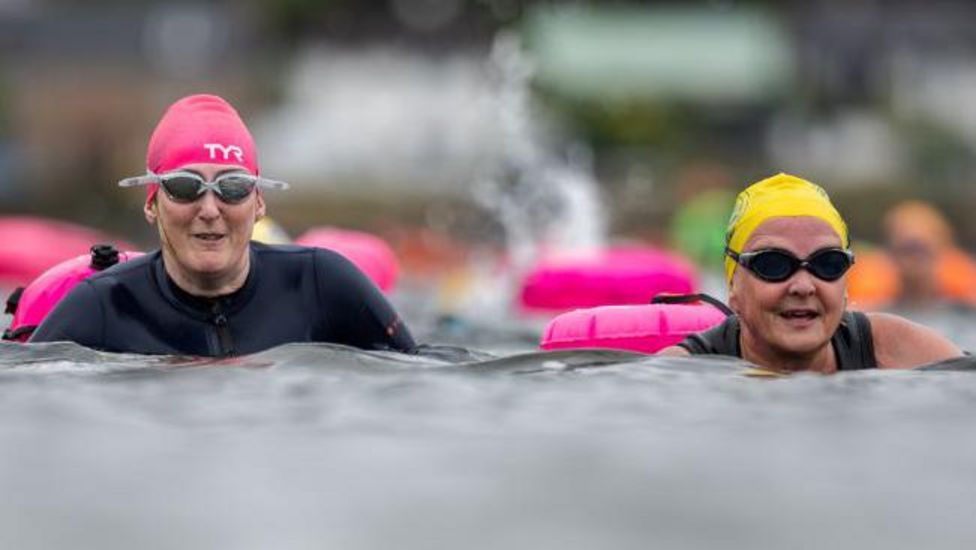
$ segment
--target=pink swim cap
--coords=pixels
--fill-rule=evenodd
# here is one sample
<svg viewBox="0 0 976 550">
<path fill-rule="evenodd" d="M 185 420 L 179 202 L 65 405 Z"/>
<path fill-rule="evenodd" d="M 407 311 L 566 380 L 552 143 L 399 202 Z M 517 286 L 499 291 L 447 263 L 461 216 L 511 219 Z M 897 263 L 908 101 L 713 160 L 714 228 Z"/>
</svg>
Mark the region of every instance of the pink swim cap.
<svg viewBox="0 0 976 550">
<path fill-rule="evenodd" d="M 258 175 L 259 171 L 256 148 L 252 136 L 237 112 L 227 101 L 216 95 L 198 94 L 185 97 L 172 104 L 163 115 L 150 138 L 146 161 L 147 169 L 156 174 L 172 171 L 188 164 L 207 163 L 238 165 L 245 167 L 254 175 Z M 152 201 L 159 185 L 149 185 L 147 193 L 147 203 Z"/>
</svg>

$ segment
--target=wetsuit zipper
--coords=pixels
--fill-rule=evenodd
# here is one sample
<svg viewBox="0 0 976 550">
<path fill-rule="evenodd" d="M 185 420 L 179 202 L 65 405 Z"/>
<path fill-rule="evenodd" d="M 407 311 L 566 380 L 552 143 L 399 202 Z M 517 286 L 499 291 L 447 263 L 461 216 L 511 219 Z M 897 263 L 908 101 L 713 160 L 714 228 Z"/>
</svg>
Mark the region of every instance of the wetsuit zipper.
<svg viewBox="0 0 976 550">
<path fill-rule="evenodd" d="M 219 348 L 218 353 L 221 356 L 228 356 L 234 354 L 233 340 L 226 316 L 223 313 L 219 304 L 215 303 L 212 308 L 212 321 L 215 326 Z"/>
</svg>

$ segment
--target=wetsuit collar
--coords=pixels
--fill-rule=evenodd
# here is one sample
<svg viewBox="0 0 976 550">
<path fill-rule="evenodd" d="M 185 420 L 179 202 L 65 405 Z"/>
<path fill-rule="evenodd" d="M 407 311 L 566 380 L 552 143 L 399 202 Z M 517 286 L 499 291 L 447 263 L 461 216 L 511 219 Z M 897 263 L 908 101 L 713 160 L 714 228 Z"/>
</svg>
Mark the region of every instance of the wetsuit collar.
<svg viewBox="0 0 976 550">
<path fill-rule="evenodd" d="M 189 315 L 201 320 L 209 319 L 217 308 L 225 314 L 233 314 L 243 308 L 251 299 L 257 286 L 259 257 L 250 245 L 249 250 L 250 259 L 248 275 L 243 286 L 239 289 L 229 294 L 215 297 L 203 297 L 190 294 L 178 286 L 166 272 L 162 255 L 160 251 L 154 252 L 153 265 L 153 276 L 162 296 L 175 307 Z"/>
</svg>

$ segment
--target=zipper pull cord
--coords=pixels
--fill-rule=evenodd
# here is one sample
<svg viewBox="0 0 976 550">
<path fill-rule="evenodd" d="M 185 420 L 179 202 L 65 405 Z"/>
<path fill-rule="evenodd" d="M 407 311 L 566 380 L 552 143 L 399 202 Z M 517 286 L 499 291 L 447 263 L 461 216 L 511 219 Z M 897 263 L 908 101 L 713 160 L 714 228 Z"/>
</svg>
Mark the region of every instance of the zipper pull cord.
<svg viewBox="0 0 976 550">
<path fill-rule="evenodd" d="M 221 355 L 226 356 L 234 354 L 234 349 L 230 331 L 228 325 L 228 320 L 226 316 L 223 312 L 219 302 L 214 302 L 211 308 L 212 316 L 212 323 L 216 326 Z"/>
</svg>

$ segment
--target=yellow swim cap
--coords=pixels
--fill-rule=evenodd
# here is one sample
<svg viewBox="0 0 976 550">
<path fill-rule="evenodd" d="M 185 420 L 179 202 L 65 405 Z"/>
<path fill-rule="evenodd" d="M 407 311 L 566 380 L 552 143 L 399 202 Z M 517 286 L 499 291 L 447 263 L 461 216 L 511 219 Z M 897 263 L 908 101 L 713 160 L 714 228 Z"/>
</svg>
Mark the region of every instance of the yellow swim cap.
<svg viewBox="0 0 976 550">
<path fill-rule="evenodd" d="M 291 240 L 286 231 L 269 217 L 263 217 L 256 222 L 253 227 L 251 239 L 260 242 L 267 244 L 289 244 Z"/>
<path fill-rule="evenodd" d="M 728 248 L 736 252 L 740 252 L 758 226 L 769 218 L 780 217 L 809 216 L 819 218 L 831 226 L 841 239 L 845 248 L 850 245 L 847 227 L 839 213 L 832 204 L 826 192 L 819 186 L 798 177 L 783 173 L 773 176 L 753 184 L 738 194 L 726 233 L 726 243 Z M 725 265 L 727 280 L 731 282 L 737 263 L 726 256 Z"/>
</svg>

